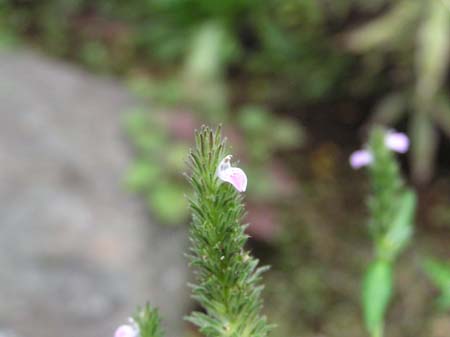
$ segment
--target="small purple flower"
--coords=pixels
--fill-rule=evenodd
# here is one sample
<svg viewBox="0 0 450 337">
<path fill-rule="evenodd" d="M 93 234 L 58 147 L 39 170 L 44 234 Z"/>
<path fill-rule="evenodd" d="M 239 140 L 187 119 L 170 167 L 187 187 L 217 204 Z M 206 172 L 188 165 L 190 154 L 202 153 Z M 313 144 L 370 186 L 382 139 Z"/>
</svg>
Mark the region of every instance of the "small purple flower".
<svg viewBox="0 0 450 337">
<path fill-rule="evenodd" d="M 410 142 L 409 143 L 409 139 L 407 135 L 401 132 L 389 131 L 385 138 L 385 143 L 388 148 L 396 152 L 401 153 L 405 153 L 408 151 Z"/>
<path fill-rule="evenodd" d="M 371 164 L 373 160 L 373 157 L 369 150 L 358 150 L 352 153 L 350 157 L 350 164 L 354 169 L 358 169 L 360 168 Z"/>
<path fill-rule="evenodd" d="M 114 337 L 138 337 L 140 333 L 139 334 L 139 329 L 137 325 L 134 321 L 135 320 L 130 319 L 130 324 L 128 324 L 122 325 L 117 328 L 115 332 Z"/>
<path fill-rule="evenodd" d="M 387 148 L 398 153 L 405 153 L 408 151 L 410 143 L 408 136 L 406 134 L 392 130 L 391 130 L 386 133 L 385 138 L 385 144 Z M 373 156 L 371 152 L 366 149 L 358 150 L 352 153 L 350 157 L 350 164 L 354 169 L 358 169 L 365 166 L 370 165 L 373 161 Z"/>
<path fill-rule="evenodd" d="M 247 177 L 245 173 L 242 169 L 235 167 L 231 167 L 231 161 L 232 155 L 227 155 L 220 163 L 217 170 L 217 174 L 218 178 L 233 185 L 239 192 L 245 192 L 247 185 Z"/>
</svg>

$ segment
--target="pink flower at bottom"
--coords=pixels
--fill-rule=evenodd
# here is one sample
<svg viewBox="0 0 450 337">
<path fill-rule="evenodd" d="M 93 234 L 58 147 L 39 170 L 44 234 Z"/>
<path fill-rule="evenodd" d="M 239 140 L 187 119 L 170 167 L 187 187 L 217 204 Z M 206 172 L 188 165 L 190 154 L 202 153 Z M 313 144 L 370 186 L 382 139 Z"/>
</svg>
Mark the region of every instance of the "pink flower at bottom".
<svg viewBox="0 0 450 337">
<path fill-rule="evenodd" d="M 373 160 L 373 155 L 367 150 L 358 150 L 354 152 L 353 152 L 350 157 L 350 164 L 354 169 L 358 169 L 360 168 L 371 164 Z"/>
<path fill-rule="evenodd" d="M 231 184 L 240 192 L 245 192 L 247 185 L 247 177 L 245 173 L 242 169 L 235 167 L 231 167 L 231 160 L 232 156 L 228 154 L 221 162 L 218 167 L 217 172 L 217 176 L 223 181 L 227 182 Z"/>
<path fill-rule="evenodd" d="M 130 325 L 122 325 L 118 327 L 115 332 L 114 337 L 138 337 L 139 335 L 139 333 L 138 328 Z"/>
</svg>

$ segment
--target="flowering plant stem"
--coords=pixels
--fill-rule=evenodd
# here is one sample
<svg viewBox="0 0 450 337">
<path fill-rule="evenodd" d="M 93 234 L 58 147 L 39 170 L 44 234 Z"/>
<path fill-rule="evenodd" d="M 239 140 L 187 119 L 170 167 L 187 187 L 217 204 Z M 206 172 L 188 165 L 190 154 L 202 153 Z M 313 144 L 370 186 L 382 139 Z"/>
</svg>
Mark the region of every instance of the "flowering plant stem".
<svg viewBox="0 0 450 337">
<path fill-rule="evenodd" d="M 258 267 L 258 260 L 252 257 L 244 248 L 248 236 L 244 233 L 246 226 L 241 224 L 244 214 L 243 197 L 231 184 L 222 181 L 216 176 L 219 163 L 229 154 L 225 142 L 221 137 L 220 127 L 214 131 L 207 127 L 203 127 L 196 134 L 196 147 L 190 154 L 189 162 L 192 173 L 188 178 L 194 191 L 193 195 L 189 200 L 192 213 L 192 221 L 190 229 L 190 262 L 195 271 L 197 284 L 192 285 L 193 297 L 203 308 L 205 312 L 194 312 L 186 319 L 199 327 L 200 332 L 209 337 L 265 337 L 271 328 L 262 312 L 261 286 L 261 275 L 268 267 Z"/>
<path fill-rule="evenodd" d="M 416 203 L 415 193 L 410 189 L 406 187 L 400 174 L 400 169 L 392 151 L 386 141 L 390 134 L 381 128 L 375 128 L 370 136 L 369 148 L 374 160 L 369 167 L 372 191 L 369 201 L 369 207 L 371 215 L 369 226 L 375 248 L 375 258 L 369 266 L 364 276 L 362 292 L 363 312 L 366 326 L 372 337 L 383 337 L 385 316 L 391 298 L 393 285 L 393 272 L 395 259 L 400 254 L 411 239 L 413 230 L 413 219 Z"/>
</svg>

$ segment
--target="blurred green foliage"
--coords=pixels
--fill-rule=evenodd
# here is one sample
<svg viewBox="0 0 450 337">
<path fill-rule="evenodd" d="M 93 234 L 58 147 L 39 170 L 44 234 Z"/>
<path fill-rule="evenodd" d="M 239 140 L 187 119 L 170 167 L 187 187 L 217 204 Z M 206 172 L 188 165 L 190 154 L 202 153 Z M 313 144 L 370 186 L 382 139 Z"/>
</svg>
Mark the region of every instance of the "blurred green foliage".
<svg viewBox="0 0 450 337">
<path fill-rule="evenodd" d="M 129 169 L 126 180 L 127 186 L 134 191 L 143 194 L 152 213 L 159 221 L 166 224 L 176 225 L 186 222 L 189 213 L 187 203 L 184 196 L 185 186 L 185 180 L 181 173 L 185 169 L 184 162 L 190 146 L 185 142 L 172 139 L 163 121 L 157 118 L 151 118 L 152 114 L 147 114 L 140 110 L 129 112 L 125 121 L 126 127 L 137 153 L 135 162 Z"/>
<path fill-rule="evenodd" d="M 249 174 L 253 176 L 256 183 L 253 186 L 253 190 L 250 195 L 258 200 L 273 200 L 278 198 L 279 194 L 270 171 L 270 164 L 277 151 L 295 148 L 302 144 L 304 139 L 304 133 L 300 127 L 294 121 L 287 119 L 283 119 L 275 116 L 265 109 L 258 106 L 245 106 L 239 111 L 237 123 L 243 135 L 246 152 L 248 156 L 249 168 Z"/>
<path fill-rule="evenodd" d="M 393 281 L 393 269 L 390 261 L 378 259 L 371 263 L 365 273 L 362 288 L 362 300 L 364 311 L 364 320 L 368 330 L 373 337 L 383 337 L 384 321 L 386 312 L 392 295 Z"/>
<path fill-rule="evenodd" d="M 435 286 L 440 290 L 440 295 L 437 300 L 438 306 L 443 310 L 450 310 L 450 263 L 443 262 L 432 258 L 428 258 L 424 263 L 424 269 L 426 273 Z"/>
<path fill-rule="evenodd" d="M 158 68 L 170 71 L 175 66 L 183 65 L 187 78 L 204 75 L 203 71 L 221 81 L 190 81 L 193 101 L 200 88 L 208 92 L 209 102 L 203 99 L 203 103 L 221 107 L 221 113 L 226 113 L 227 97 L 234 99 L 242 93 L 247 100 L 267 103 L 295 110 L 306 102 L 319 100 L 326 102 L 347 95 L 370 98 L 384 94 L 375 110 L 373 121 L 391 124 L 396 123 L 408 112 L 412 145 L 413 174 L 417 181 L 428 181 L 433 171 L 434 156 L 438 142 L 437 127 L 450 136 L 450 106 L 446 92 L 450 43 L 447 37 L 450 32 L 450 4 L 448 0 L 345 0 L 339 1 L 297 0 L 231 0 L 223 2 L 200 0 L 157 0 L 141 1 L 97 0 L 44 0 L 40 1 L 4 0 L 0 3 L 0 42 L 7 44 L 17 36 L 24 36 L 54 54 L 75 59 L 98 71 L 126 72 L 134 68 Z M 245 82 L 244 92 L 230 92 L 224 80 Z"/>
<path fill-rule="evenodd" d="M 239 138 L 238 147 L 235 153 L 247 158 L 248 166 L 244 164 L 246 170 L 254 183 L 248 193 L 250 201 L 267 202 L 276 201 L 282 194 L 273 175 L 271 162 L 278 151 L 297 147 L 303 143 L 303 131 L 297 123 L 290 119 L 280 117 L 270 112 L 261 105 L 243 105 L 233 109 L 225 78 L 226 64 L 224 55 L 231 49 L 227 48 L 229 37 L 223 25 L 213 21 L 208 21 L 196 28 L 179 71 L 163 79 L 139 75 L 130 77 L 130 87 L 150 106 L 152 110 L 142 109 L 130 115 L 131 127 L 127 128 L 136 146 L 138 154 L 137 172 L 145 172 L 136 179 L 134 169 L 129 174 L 129 186 L 145 194 L 154 213 L 165 223 L 182 223 L 186 221 L 187 211 L 186 202 L 169 203 L 170 206 L 166 213 L 164 198 L 155 198 L 155 194 L 167 197 L 179 192 L 181 186 L 174 174 L 182 169 L 177 165 L 160 170 L 155 179 L 159 182 L 164 181 L 164 194 L 156 193 L 159 189 L 145 179 L 145 175 L 152 179 L 154 170 L 151 166 L 159 165 L 159 161 L 155 161 L 155 147 L 160 149 L 161 154 L 171 159 L 178 154 L 183 154 L 183 144 L 188 144 L 190 139 L 182 138 L 174 142 L 177 137 L 176 133 L 185 133 L 192 130 L 170 130 L 171 126 L 178 125 L 175 129 L 181 129 L 198 127 L 203 123 L 223 123 L 232 134 Z M 159 134 L 162 141 L 158 143 L 154 137 Z"/>
<path fill-rule="evenodd" d="M 326 95 L 335 95 L 339 80 L 344 78 L 351 64 L 350 58 L 334 46 L 330 33 L 333 25 L 345 17 L 345 8 L 350 8 L 351 0 L 342 1 L 346 5 L 331 5 L 329 9 L 316 1 L 279 1 L 232 0 L 223 2 L 199 0 L 161 0 L 139 1 L 98 0 L 94 2 L 85 0 L 55 0 L 29 1 L 3 0 L 1 18 L 4 27 L 24 35 L 52 53 L 78 60 L 97 70 L 109 69 L 116 71 L 126 71 L 137 64 L 170 67 L 185 62 L 186 56 L 197 42 L 209 45 L 207 49 L 193 48 L 204 54 L 193 57 L 203 62 L 193 66 L 208 67 L 208 63 L 219 63 L 238 70 L 242 74 L 250 74 L 249 81 L 258 80 L 254 83 L 267 99 L 278 99 L 282 100 L 317 99 Z"/>
</svg>

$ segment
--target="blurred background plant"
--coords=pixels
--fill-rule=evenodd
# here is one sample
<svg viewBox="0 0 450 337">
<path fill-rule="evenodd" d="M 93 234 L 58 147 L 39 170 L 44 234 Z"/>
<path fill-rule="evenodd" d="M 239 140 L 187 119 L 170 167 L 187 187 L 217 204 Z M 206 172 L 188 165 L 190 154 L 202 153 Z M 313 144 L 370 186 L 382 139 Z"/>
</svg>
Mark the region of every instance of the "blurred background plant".
<svg viewBox="0 0 450 337">
<path fill-rule="evenodd" d="M 406 187 L 400 174 L 399 166 L 390 148 L 386 145 L 389 134 L 382 128 L 377 127 L 371 133 L 368 149 L 373 159 L 369 166 L 370 177 L 372 188 L 372 193 L 368 201 L 370 212 L 369 230 L 374 244 L 374 257 L 365 272 L 362 289 L 362 300 L 363 314 L 366 327 L 372 337 L 379 337 L 384 336 L 386 313 L 393 295 L 395 261 L 399 255 L 411 241 L 416 204 L 416 197 L 415 192 Z"/>
<path fill-rule="evenodd" d="M 192 142 L 192 130 L 204 123 L 221 123 L 249 177 L 248 204 L 251 240 L 250 245 L 265 262 L 275 266 L 268 274 L 267 311 L 280 326 L 274 335 L 339 336 L 345 329 L 347 336 L 362 336 L 358 287 L 360 273 L 372 255 L 361 220 L 365 218 L 363 198 L 368 189 L 366 178 L 350 171 L 346 164 L 348 152 L 358 144 L 365 125 L 378 123 L 407 129 L 412 139 L 411 166 L 416 182 L 425 182 L 433 176 L 433 163 L 439 166 L 432 181 L 420 191 L 417 245 L 448 252 L 448 202 L 449 178 L 448 139 L 440 136 L 450 134 L 450 112 L 448 93 L 448 46 L 449 12 L 446 0 L 343 0 L 339 1 L 319 0 L 233 0 L 229 1 L 177 0 L 120 1 L 116 0 L 2 0 L 0 4 L 0 45 L 13 45 L 21 41 L 52 55 L 84 65 L 87 70 L 123 77 L 142 102 L 127 114 L 124 123 L 137 157 L 126 178 L 126 186 L 144 196 L 154 217 L 167 224 L 185 224 L 189 211 L 182 193 L 187 190 L 183 176 L 185 155 Z M 414 253 L 405 252 L 408 258 L 397 260 L 399 301 L 393 301 L 390 312 L 398 324 L 388 327 L 389 336 L 421 335 L 438 336 L 426 329 L 434 324 L 433 311 L 420 311 L 427 306 L 433 290 L 423 281 L 411 284 L 410 279 L 416 276 Z"/>
<path fill-rule="evenodd" d="M 446 87 L 450 47 L 450 4 L 449 0 L 415 1 L 392 1 L 392 6 L 381 15 L 349 33 L 346 37 L 347 46 L 352 50 L 365 54 L 366 64 L 380 72 L 389 64 L 392 81 L 389 86 L 389 93 L 379 101 L 371 118 L 373 122 L 394 125 L 408 113 L 408 127 L 412 141 L 411 161 L 413 178 L 419 183 L 427 183 L 432 176 L 439 136 L 438 129 L 448 137 L 450 136 L 450 107 Z"/>
</svg>

